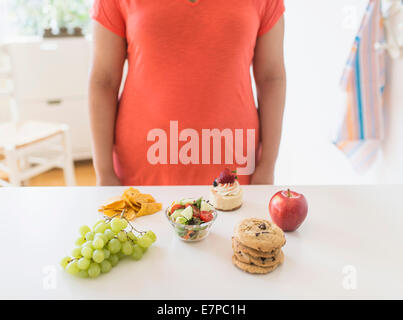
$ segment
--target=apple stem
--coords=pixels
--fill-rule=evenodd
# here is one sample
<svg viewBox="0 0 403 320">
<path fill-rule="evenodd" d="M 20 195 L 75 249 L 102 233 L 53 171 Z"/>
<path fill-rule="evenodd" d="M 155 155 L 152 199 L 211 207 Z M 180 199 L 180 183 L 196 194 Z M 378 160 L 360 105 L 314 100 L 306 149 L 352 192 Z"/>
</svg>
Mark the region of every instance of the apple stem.
<svg viewBox="0 0 403 320">
<path fill-rule="evenodd" d="M 291 192 L 289 188 L 287 191 L 287 195 L 290 199 L 291 197 Z"/>
</svg>

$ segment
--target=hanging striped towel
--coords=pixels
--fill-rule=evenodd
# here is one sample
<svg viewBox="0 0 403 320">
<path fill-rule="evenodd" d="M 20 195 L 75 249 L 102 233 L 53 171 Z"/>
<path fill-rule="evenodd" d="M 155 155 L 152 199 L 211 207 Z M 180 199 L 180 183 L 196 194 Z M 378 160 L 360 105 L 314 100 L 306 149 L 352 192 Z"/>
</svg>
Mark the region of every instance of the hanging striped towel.
<svg viewBox="0 0 403 320">
<path fill-rule="evenodd" d="M 381 0 L 370 0 L 358 33 L 355 39 L 352 50 L 342 77 L 341 85 L 346 94 L 346 103 L 339 128 L 334 143 L 349 159 L 357 171 L 363 173 L 369 168 L 376 158 L 380 148 L 380 144 L 383 137 L 383 94 L 385 82 L 385 55 L 383 50 L 377 50 L 376 45 L 384 42 L 384 31 L 381 4 Z"/>
</svg>

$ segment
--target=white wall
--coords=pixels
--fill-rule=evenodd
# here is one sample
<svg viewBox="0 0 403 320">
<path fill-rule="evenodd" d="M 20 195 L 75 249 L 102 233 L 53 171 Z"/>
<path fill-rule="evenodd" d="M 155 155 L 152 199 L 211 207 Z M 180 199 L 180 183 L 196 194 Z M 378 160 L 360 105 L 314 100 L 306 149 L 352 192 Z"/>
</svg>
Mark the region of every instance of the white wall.
<svg viewBox="0 0 403 320">
<path fill-rule="evenodd" d="M 10 109 L 10 100 L 6 94 L 4 92 L 8 87 L 8 83 L 6 79 L 1 76 L 1 71 L 8 68 L 8 61 L 4 58 L 6 57 L 2 54 L 1 47 L 0 49 L 0 123 L 2 122 L 9 121 L 12 119 Z"/>
<path fill-rule="evenodd" d="M 379 159 L 372 169 L 364 175 L 358 175 L 344 156 L 330 142 L 330 135 L 335 126 L 335 115 L 343 105 L 342 93 L 339 87 L 339 81 L 368 0 L 342 0 L 334 1 L 312 0 L 286 0 L 286 28 L 285 49 L 288 84 L 288 90 L 282 143 L 277 167 L 276 184 L 347 184 L 403 182 L 403 169 L 399 168 L 398 162 L 402 163 L 403 155 L 397 156 L 398 150 L 403 150 L 403 133 L 394 127 L 385 146 L 387 164 Z M 403 123 L 403 111 L 397 112 L 403 101 L 401 93 L 389 94 L 392 98 L 389 118 L 393 118 L 395 122 Z M 393 75 L 394 89 L 403 83 L 403 67 L 397 72 Z M 393 164 L 395 170 L 385 169 Z"/>
<path fill-rule="evenodd" d="M 288 87 L 283 137 L 276 174 L 276 184 L 349 184 L 372 183 L 403 183 L 403 167 L 399 164 L 403 163 L 403 129 L 400 125 L 403 121 L 403 93 L 401 89 L 403 81 L 403 60 L 396 61 L 390 67 L 389 77 L 391 81 L 387 93 L 387 128 L 382 157 L 368 173 L 361 176 L 355 173 L 347 159 L 330 142 L 330 134 L 335 125 L 335 114 L 343 107 L 342 94 L 339 87 L 339 81 L 368 0 L 286 0 L 286 32 L 285 47 Z M 9 118 L 8 101 L 0 98 L 0 122 Z"/>
<path fill-rule="evenodd" d="M 385 121 L 385 140 L 383 146 L 383 161 L 379 164 L 377 182 L 382 183 L 403 183 L 403 89 L 403 50 L 401 50 L 401 59 L 390 61 L 390 64 L 388 78 L 390 85 L 386 92 Z"/>
<path fill-rule="evenodd" d="M 9 99 L 1 94 L 1 91 L 5 85 L 4 81 L 3 81 L 0 76 L 0 124 L 2 121 L 6 121 L 10 120 L 9 105 Z M 5 34 L 7 30 L 6 25 L 5 23 L 6 19 L 5 0 L 0 0 L 0 44 L 5 35 Z M 0 49 L 0 70 L 5 67 L 5 62 Z"/>
<path fill-rule="evenodd" d="M 4 38 L 7 31 L 7 27 L 5 22 L 6 20 L 6 0 L 0 0 L 0 43 L 3 38 Z"/>
</svg>

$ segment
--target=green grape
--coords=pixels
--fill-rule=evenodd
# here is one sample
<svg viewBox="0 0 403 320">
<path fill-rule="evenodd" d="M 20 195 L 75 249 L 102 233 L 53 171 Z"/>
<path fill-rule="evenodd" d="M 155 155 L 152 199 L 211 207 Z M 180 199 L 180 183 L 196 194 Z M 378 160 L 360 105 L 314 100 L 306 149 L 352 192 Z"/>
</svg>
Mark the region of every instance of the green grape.
<svg viewBox="0 0 403 320">
<path fill-rule="evenodd" d="M 93 250 L 90 246 L 84 246 L 81 250 L 81 252 L 82 256 L 86 258 L 86 259 L 90 259 L 92 258 Z"/>
<path fill-rule="evenodd" d="M 81 256 L 81 247 L 77 247 L 73 249 L 72 252 L 72 257 L 76 258 L 80 258 Z"/>
<path fill-rule="evenodd" d="M 147 252 L 148 248 L 140 247 L 142 250 L 143 254 L 145 254 Z"/>
<path fill-rule="evenodd" d="M 134 242 L 138 241 L 137 240 L 137 238 L 132 231 L 129 231 L 127 234 L 128 238 Z"/>
<path fill-rule="evenodd" d="M 99 237 L 94 239 L 92 244 L 95 249 L 101 249 L 103 248 L 105 243 L 103 239 Z"/>
<path fill-rule="evenodd" d="M 117 235 L 117 237 L 120 242 L 124 242 L 127 241 L 128 238 L 126 232 L 124 231 L 120 231 Z"/>
<path fill-rule="evenodd" d="M 79 238 L 75 241 L 75 245 L 79 246 L 83 245 L 86 241 L 85 237 L 81 237 Z"/>
<path fill-rule="evenodd" d="M 121 226 L 121 230 L 127 229 L 126 228 L 128 225 L 128 223 L 126 219 L 121 219 L 120 222 Z"/>
<path fill-rule="evenodd" d="M 100 265 L 97 263 L 92 262 L 88 270 L 88 274 L 90 278 L 95 278 L 99 276 L 101 271 Z"/>
<path fill-rule="evenodd" d="M 97 233 L 104 233 L 104 232 L 107 228 L 107 226 L 105 222 L 101 222 L 103 223 L 100 223 L 95 227 L 94 232 Z"/>
<path fill-rule="evenodd" d="M 110 230 L 111 228 L 111 224 L 112 223 L 108 222 L 106 224 L 106 230 Z"/>
<path fill-rule="evenodd" d="M 103 250 L 96 250 L 93 252 L 92 259 L 97 263 L 101 263 L 104 259 L 104 254 Z"/>
<path fill-rule="evenodd" d="M 89 268 L 91 261 L 89 259 L 85 258 L 80 258 L 77 263 L 78 268 L 81 270 L 87 270 Z"/>
<path fill-rule="evenodd" d="M 91 230 L 88 226 L 84 225 L 80 227 L 79 231 L 80 235 L 84 237 L 87 233 L 91 231 Z"/>
<path fill-rule="evenodd" d="M 91 240 L 86 242 L 80 247 L 84 248 L 82 247 L 88 247 L 92 249 L 94 249 L 93 246 L 93 241 Z"/>
<path fill-rule="evenodd" d="M 98 237 L 102 239 L 103 239 L 104 243 L 107 243 L 109 239 L 107 237 L 104 233 L 97 233 L 96 232 L 95 237 L 94 239 L 98 238 Z"/>
<path fill-rule="evenodd" d="M 109 258 L 111 254 L 109 250 L 105 248 L 103 249 L 104 253 L 105 259 L 108 259 Z"/>
<path fill-rule="evenodd" d="M 132 256 L 131 254 L 132 259 L 136 260 L 140 260 L 141 259 L 143 255 L 143 251 L 141 247 L 137 244 L 133 246 L 133 251 Z"/>
<path fill-rule="evenodd" d="M 93 232 L 88 232 L 87 234 L 86 232 L 85 238 L 87 241 L 91 241 L 94 240 L 95 233 Z"/>
<path fill-rule="evenodd" d="M 150 230 L 151 231 L 147 231 L 145 235 L 146 236 L 147 236 L 151 239 L 153 243 L 157 240 L 157 238 L 154 232 Z"/>
<path fill-rule="evenodd" d="M 71 260 L 72 259 L 68 256 L 64 257 L 60 262 L 60 266 L 61 265 L 63 269 L 65 269 Z"/>
<path fill-rule="evenodd" d="M 80 269 L 79 269 L 76 261 L 72 261 L 67 265 L 66 270 L 67 272 L 72 275 L 75 275 L 79 273 Z"/>
<path fill-rule="evenodd" d="M 133 250 L 133 246 L 131 242 L 124 242 L 122 245 L 121 251 L 124 255 L 128 255 L 127 256 L 132 254 Z"/>
<path fill-rule="evenodd" d="M 111 254 L 108 260 L 109 260 L 112 266 L 113 267 L 117 265 L 119 261 L 119 257 L 115 254 Z"/>
<path fill-rule="evenodd" d="M 100 264 L 101 268 L 101 272 L 104 273 L 106 273 L 110 271 L 112 269 L 112 265 L 110 261 L 106 260 L 105 260 Z"/>
<path fill-rule="evenodd" d="M 105 229 L 104 235 L 106 236 L 107 240 L 110 240 L 114 238 L 115 237 L 115 233 L 112 230 L 108 229 L 106 231 Z"/>
<path fill-rule="evenodd" d="M 78 274 L 77 275 L 78 277 L 83 278 L 87 278 L 89 277 L 88 272 L 87 270 L 80 270 Z"/>
<path fill-rule="evenodd" d="M 140 237 L 137 242 L 138 245 L 143 248 L 147 249 L 151 246 L 153 242 L 152 239 L 150 239 L 147 235 L 143 235 L 145 236 Z"/>
<path fill-rule="evenodd" d="M 122 223 L 120 218 L 113 218 L 111 222 L 111 230 L 116 233 L 120 232 L 123 228 L 122 227 Z"/>
<path fill-rule="evenodd" d="M 115 254 L 119 252 L 121 248 L 121 244 L 119 240 L 117 239 L 113 239 L 111 240 L 110 240 L 107 247 L 110 252 L 110 253 Z"/>
<path fill-rule="evenodd" d="M 102 223 L 105 223 L 105 220 L 103 219 L 101 219 L 97 221 L 93 226 L 93 230 L 95 230 L 98 225 Z"/>
<path fill-rule="evenodd" d="M 124 255 L 121 251 L 117 253 L 117 254 L 119 258 L 119 260 L 121 260 L 126 257 L 125 253 Z"/>
</svg>

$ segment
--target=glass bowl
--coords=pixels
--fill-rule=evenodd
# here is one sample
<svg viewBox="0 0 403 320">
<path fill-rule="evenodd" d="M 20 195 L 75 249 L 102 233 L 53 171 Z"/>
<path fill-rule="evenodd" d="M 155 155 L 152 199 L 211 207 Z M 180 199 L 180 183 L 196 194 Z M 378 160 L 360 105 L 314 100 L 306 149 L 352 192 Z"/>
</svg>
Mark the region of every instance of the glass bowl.
<svg viewBox="0 0 403 320">
<path fill-rule="evenodd" d="M 211 221 L 203 223 L 199 225 L 186 225 L 172 221 L 168 215 L 169 206 L 165 211 L 165 215 L 169 222 L 173 228 L 176 235 L 182 240 L 188 242 L 194 242 L 199 241 L 204 239 L 209 235 L 210 229 L 217 217 L 217 211 L 214 210 L 212 213 L 213 214 L 213 218 Z"/>
</svg>

